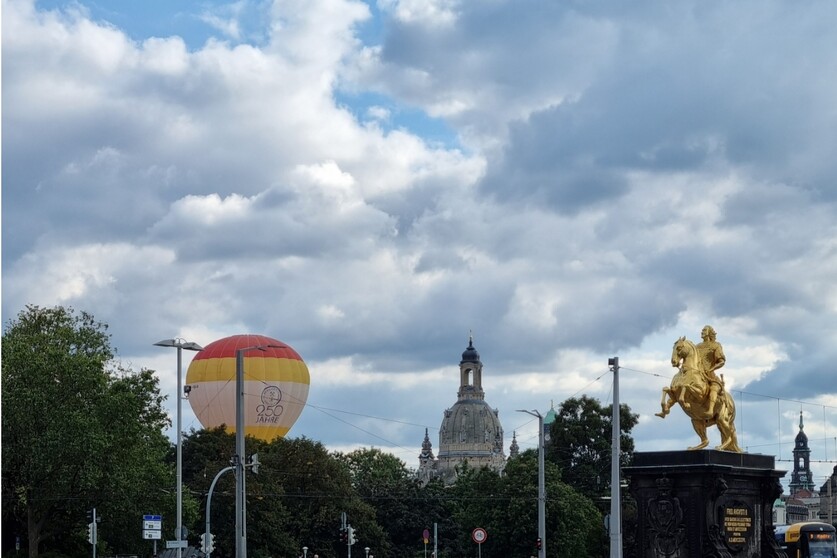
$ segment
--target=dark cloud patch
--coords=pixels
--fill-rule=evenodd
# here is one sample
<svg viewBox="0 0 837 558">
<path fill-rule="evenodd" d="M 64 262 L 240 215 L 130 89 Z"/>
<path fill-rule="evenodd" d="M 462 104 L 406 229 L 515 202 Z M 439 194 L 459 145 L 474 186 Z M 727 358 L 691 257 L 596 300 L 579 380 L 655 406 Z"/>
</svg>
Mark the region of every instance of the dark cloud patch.
<svg viewBox="0 0 837 558">
<path fill-rule="evenodd" d="M 573 114 L 560 107 L 534 115 L 528 122 L 511 126 L 508 147 L 498 160 L 490 160 L 486 175 L 480 185 L 480 190 L 495 197 L 501 202 L 518 201 L 545 205 L 558 211 L 573 213 L 580 209 L 600 201 L 616 198 L 627 190 L 627 185 L 623 176 L 598 159 L 595 153 L 584 153 L 582 145 L 574 145 Z"/>
<path fill-rule="evenodd" d="M 778 363 L 774 368 L 758 380 L 749 384 L 743 389 L 760 394 L 780 394 L 781 399 L 790 400 L 813 401 L 822 394 L 834 392 L 834 378 L 830 363 L 837 357 L 837 350 L 829 348 L 823 349 L 807 348 L 814 354 L 797 354 L 805 351 L 795 351 L 792 360 Z"/>
<path fill-rule="evenodd" d="M 829 107 L 836 87 L 833 58 L 826 55 L 837 47 L 834 37 L 822 32 L 822 21 L 835 18 L 835 7 L 820 3 L 805 13 L 795 12 L 779 1 L 762 10 L 745 33 L 738 24 L 751 16 L 753 6 L 710 6 L 636 10 L 622 14 L 616 5 L 554 6 L 533 5 L 522 11 L 518 3 L 500 2 L 478 12 L 463 6 L 452 25 L 429 25 L 421 20 L 395 21 L 381 54 L 383 63 L 415 69 L 425 75 L 425 85 L 400 92 L 429 107 L 444 99 L 482 100 L 484 110 L 470 108 L 449 118 L 473 129 L 491 129 L 489 122 L 506 119 L 511 128 L 500 162 L 494 161 L 483 183 L 484 190 L 513 197 L 504 190 L 506 184 L 520 196 L 561 207 L 586 204 L 618 194 L 624 187 L 619 180 L 621 172 L 644 169 L 658 172 L 709 168 L 723 161 L 740 167 L 760 180 L 777 180 L 812 189 L 825 199 L 833 199 L 837 168 L 832 158 L 824 157 L 823 146 L 834 144 L 835 128 Z M 527 104 L 535 108 L 523 118 L 510 116 Z"/>
</svg>

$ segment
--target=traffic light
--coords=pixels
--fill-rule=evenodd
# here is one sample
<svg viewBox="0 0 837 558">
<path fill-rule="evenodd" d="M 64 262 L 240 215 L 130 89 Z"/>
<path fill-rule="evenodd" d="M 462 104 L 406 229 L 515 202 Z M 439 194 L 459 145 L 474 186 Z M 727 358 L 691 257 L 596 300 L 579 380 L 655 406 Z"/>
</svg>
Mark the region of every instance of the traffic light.
<svg viewBox="0 0 837 558">
<path fill-rule="evenodd" d="M 348 526 L 348 544 L 353 546 L 356 542 L 356 532 L 354 528 L 350 526 Z"/>
<path fill-rule="evenodd" d="M 541 550 L 542 548 L 542 540 L 539 536 L 536 540 L 536 546 L 537 550 Z"/>
<path fill-rule="evenodd" d="M 200 537 L 201 541 L 201 546 L 200 544 L 201 551 L 205 554 L 211 553 L 214 549 L 214 534 L 210 533 L 202 533 Z"/>
<path fill-rule="evenodd" d="M 87 511 L 88 525 L 88 542 L 93 545 L 97 544 L 97 524 L 100 520 L 96 513 L 96 508 L 91 508 L 93 509 Z"/>
<path fill-rule="evenodd" d="M 348 529 L 344 527 L 342 527 L 339 532 L 339 539 L 340 543 L 344 544 L 348 544 Z"/>
</svg>

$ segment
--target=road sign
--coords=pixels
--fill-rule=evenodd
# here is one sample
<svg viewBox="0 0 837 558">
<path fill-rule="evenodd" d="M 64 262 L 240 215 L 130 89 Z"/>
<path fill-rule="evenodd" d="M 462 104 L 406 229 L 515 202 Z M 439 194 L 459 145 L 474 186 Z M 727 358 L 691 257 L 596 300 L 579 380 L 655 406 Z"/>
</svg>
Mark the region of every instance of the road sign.
<svg viewBox="0 0 837 558">
<path fill-rule="evenodd" d="M 423 531 L 423 541 L 426 546 L 429 542 L 430 537 L 430 533 L 429 529 L 425 528 Z"/>
<path fill-rule="evenodd" d="M 482 528 L 475 528 L 472 532 L 472 540 L 478 544 L 484 543 L 487 539 L 487 532 Z"/>
<path fill-rule="evenodd" d="M 179 548 L 185 548 L 189 545 L 186 540 L 166 540 L 166 549 Z"/>
<path fill-rule="evenodd" d="M 143 516 L 143 538 L 147 540 L 157 540 L 161 539 L 162 519 L 162 515 L 148 514 Z"/>
</svg>

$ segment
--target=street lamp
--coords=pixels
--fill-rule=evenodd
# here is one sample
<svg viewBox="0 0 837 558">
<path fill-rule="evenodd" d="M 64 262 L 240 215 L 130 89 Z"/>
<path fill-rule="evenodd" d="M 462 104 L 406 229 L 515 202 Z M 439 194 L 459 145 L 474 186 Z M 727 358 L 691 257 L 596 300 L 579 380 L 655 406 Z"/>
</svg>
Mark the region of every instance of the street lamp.
<svg viewBox="0 0 837 558">
<path fill-rule="evenodd" d="M 244 353 L 253 350 L 265 351 L 269 348 L 288 348 L 283 345 L 266 344 L 268 345 L 259 345 L 236 349 L 236 423 L 235 427 L 236 441 L 236 454 L 233 459 L 236 470 L 236 558 L 247 558 L 246 535 L 246 495 L 245 472 L 245 445 L 244 422 Z"/>
<path fill-rule="evenodd" d="M 176 422 L 177 426 L 176 441 L 176 519 L 177 523 L 175 540 L 179 541 L 182 540 L 182 429 L 181 425 L 182 415 L 182 350 L 200 351 L 204 348 L 193 342 L 188 342 L 180 338 L 161 340 L 153 345 L 155 346 L 168 347 L 177 349 L 177 411 Z M 182 554 L 182 550 L 179 545 L 177 548 L 177 558 L 181 558 Z"/>
<path fill-rule="evenodd" d="M 537 410 L 518 410 L 518 412 L 522 412 L 538 418 L 539 441 L 538 448 L 538 463 L 539 467 L 538 474 L 538 537 L 540 541 L 540 545 L 538 549 L 538 558 L 546 558 L 546 540 L 545 517 L 545 506 L 546 496 L 544 466 L 544 440 L 543 417 Z"/>
<path fill-rule="evenodd" d="M 370 549 L 369 547 L 365 547 L 365 558 L 369 558 L 369 553 Z"/>
<path fill-rule="evenodd" d="M 307 558 L 308 547 L 307 546 L 303 546 L 302 548 L 303 552 L 303 558 Z"/>
</svg>

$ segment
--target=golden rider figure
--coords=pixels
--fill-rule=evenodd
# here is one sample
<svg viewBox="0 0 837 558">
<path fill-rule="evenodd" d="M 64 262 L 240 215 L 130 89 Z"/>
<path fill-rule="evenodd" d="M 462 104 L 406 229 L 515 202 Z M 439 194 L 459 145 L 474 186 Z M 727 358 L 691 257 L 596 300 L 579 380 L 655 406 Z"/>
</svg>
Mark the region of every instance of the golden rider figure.
<svg viewBox="0 0 837 558">
<path fill-rule="evenodd" d="M 696 345 L 703 367 L 703 372 L 709 385 L 709 396 L 708 409 L 706 413 L 707 418 L 712 417 L 719 392 L 723 390 L 723 384 L 722 379 L 717 376 L 716 371 L 724 366 L 725 362 L 725 357 L 722 346 L 716 339 L 716 332 L 710 325 L 706 325 L 701 332 L 702 342 Z"/>
</svg>

